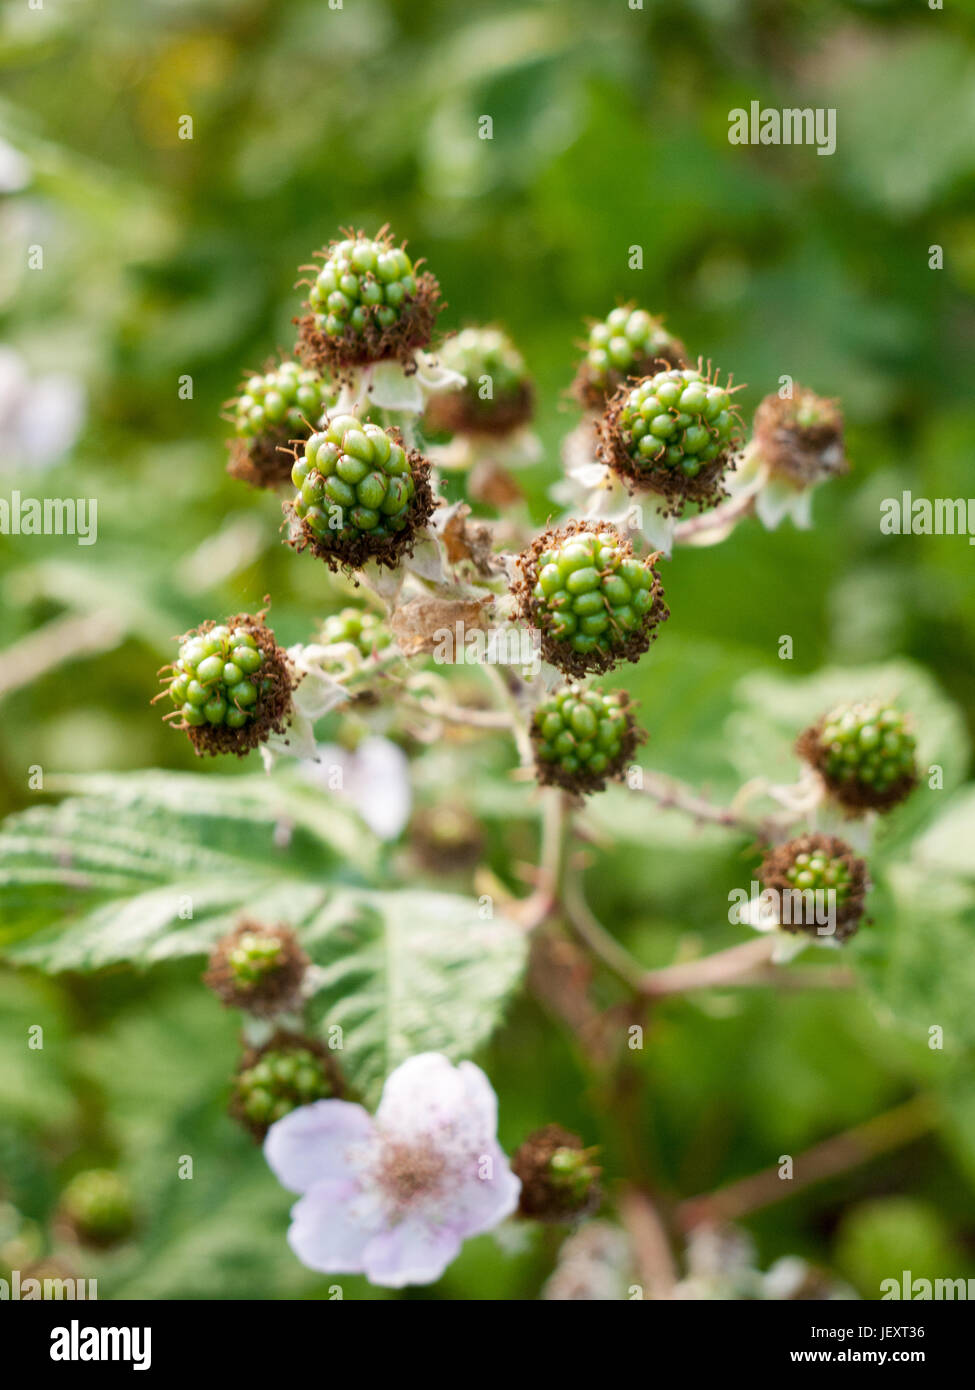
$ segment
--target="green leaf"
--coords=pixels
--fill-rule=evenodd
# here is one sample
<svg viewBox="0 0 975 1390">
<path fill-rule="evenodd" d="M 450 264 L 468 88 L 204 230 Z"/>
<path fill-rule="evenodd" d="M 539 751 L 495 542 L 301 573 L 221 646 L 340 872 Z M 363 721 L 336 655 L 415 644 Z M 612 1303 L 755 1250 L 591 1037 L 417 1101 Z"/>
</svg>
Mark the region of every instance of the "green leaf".
<svg viewBox="0 0 975 1390">
<path fill-rule="evenodd" d="M 59 805 L 39 807 L 10 819 L 0 838 L 0 879 L 13 905 L 5 930 L 9 960 L 51 972 L 92 970 L 127 963 L 145 966 L 165 959 L 205 953 L 245 910 L 257 917 L 293 925 L 320 973 L 310 1008 L 313 1024 L 332 1045 L 340 1027 L 341 1064 L 351 1085 L 372 1101 L 389 1071 L 413 1052 L 437 1049 L 460 1061 L 488 1037 L 522 971 L 527 947 L 523 931 L 502 917 L 483 918 L 477 904 L 463 897 L 424 891 L 374 891 L 352 881 L 351 868 L 373 869 L 378 847 L 353 815 L 302 784 L 259 778 L 227 778 L 158 772 L 63 779 L 58 785 L 78 793 Z M 71 920 L 50 924 L 55 903 Z"/>
<path fill-rule="evenodd" d="M 321 970 L 320 985 L 311 1003 L 312 1016 L 325 1041 L 336 1024 L 342 1029 L 341 1067 L 370 1101 L 375 1099 L 386 1074 L 414 1052 L 439 1050 L 457 1061 L 469 1056 L 493 1030 L 506 999 L 518 983 L 526 955 L 525 933 L 505 918 L 482 918 L 478 904 L 463 897 L 418 890 L 367 893 L 349 889 L 333 896 L 307 924 L 301 934 L 306 949 Z"/>
<path fill-rule="evenodd" d="M 890 1018 L 924 1039 L 933 1026 L 943 1030 L 944 1053 L 956 1054 L 975 1045 L 975 1017 L 970 1006 L 975 989 L 975 888 L 969 883 L 932 873 L 907 862 L 888 866 L 886 876 L 889 904 L 873 929 L 861 932 L 854 942 L 870 987 Z"/>
<path fill-rule="evenodd" d="M 916 862 L 929 871 L 952 874 L 969 879 L 975 877 L 975 787 L 967 786 L 947 803 L 942 815 L 916 840 L 913 851 Z"/>
<path fill-rule="evenodd" d="M 380 854 L 377 840 L 350 809 L 299 781 L 258 776 L 226 777 L 152 771 L 129 774 L 50 778 L 46 789 L 73 793 L 57 805 L 41 805 L 9 818 L 0 832 L 0 886 L 5 900 L 0 942 L 11 959 L 51 971 L 94 969 L 124 961 L 149 962 L 204 951 L 242 907 L 292 917 L 320 901 L 323 884 L 374 875 Z"/>
</svg>

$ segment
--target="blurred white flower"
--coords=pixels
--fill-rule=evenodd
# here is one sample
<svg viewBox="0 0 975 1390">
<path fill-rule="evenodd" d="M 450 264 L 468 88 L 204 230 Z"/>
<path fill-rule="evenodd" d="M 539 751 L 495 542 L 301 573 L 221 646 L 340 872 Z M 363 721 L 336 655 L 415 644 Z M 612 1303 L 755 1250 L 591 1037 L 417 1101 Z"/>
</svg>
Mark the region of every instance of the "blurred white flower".
<svg viewBox="0 0 975 1390">
<path fill-rule="evenodd" d="M 29 184 L 32 174 L 31 165 L 24 155 L 0 137 L 0 193 L 5 194 L 17 193 Z"/>
<path fill-rule="evenodd" d="M 302 764 L 302 773 L 311 782 L 334 794 L 345 796 L 373 832 L 383 840 L 396 840 L 408 822 L 412 804 L 412 791 L 409 773 L 409 760 L 399 746 L 380 736 L 370 736 L 363 739 L 353 753 L 337 744 L 317 744 L 312 759 Z"/>
<path fill-rule="evenodd" d="M 21 355 L 10 347 L 0 345 L 0 471 L 13 473 L 17 468 L 42 469 L 49 467 L 70 450 L 78 436 L 85 416 L 85 392 L 79 380 L 66 374 L 50 374 L 31 379 Z"/>
<path fill-rule="evenodd" d="M 304 1266 L 327 1273 L 362 1273 L 375 1285 L 397 1288 L 436 1281 L 458 1254 L 465 1239 L 494 1228 L 516 1209 L 521 1185 L 497 1141 L 497 1099 L 486 1074 L 468 1060 L 454 1066 L 444 1055 L 430 1052 L 411 1057 L 389 1074 L 374 1118 L 360 1105 L 334 1098 L 300 1107 L 270 1127 L 264 1146 L 265 1159 L 283 1186 L 302 1195 L 292 1209 L 288 1243 Z"/>
</svg>

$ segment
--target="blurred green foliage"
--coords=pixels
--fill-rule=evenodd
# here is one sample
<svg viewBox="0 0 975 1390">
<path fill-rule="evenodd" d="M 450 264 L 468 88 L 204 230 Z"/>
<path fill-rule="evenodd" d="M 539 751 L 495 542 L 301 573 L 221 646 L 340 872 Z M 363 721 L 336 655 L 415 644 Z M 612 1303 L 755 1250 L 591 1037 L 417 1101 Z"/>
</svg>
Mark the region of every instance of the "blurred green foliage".
<svg viewBox="0 0 975 1390">
<path fill-rule="evenodd" d="M 0 458 L 2 493 L 98 497 L 98 544 L 87 550 L 62 537 L 0 538 L 0 654 L 61 615 L 117 614 L 121 639 L 9 692 L 0 710 L 0 811 L 29 805 L 28 766 L 73 773 L 193 765 L 191 751 L 147 707 L 172 636 L 209 615 L 256 608 L 269 592 L 280 639 L 307 640 L 337 589 L 316 566 L 279 546 L 277 503 L 226 478 L 221 408 L 244 370 L 292 341 L 296 268 L 340 226 L 390 224 L 437 273 L 449 303 L 444 326 L 497 319 L 513 334 L 538 382 L 545 459 L 526 476 L 533 517 L 546 519 L 561 435 L 575 420 L 564 399 L 584 318 L 633 297 L 739 382 L 745 418 L 785 373 L 844 404 L 854 473 L 816 494 L 814 531 L 764 533 L 749 522 L 723 547 L 678 553 L 664 575 L 673 620 L 642 667 L 619 678 L 641 699 L 648 763 L 725 793 L 759 770 L 790 777 L 788 732 L 820 687 L 793 683 L 826 667 L 902 661 L 889 675 L 918 696 L 920 731 L 945 767 L 945 791 L 924 792 L 892 830 L 888 858 L 911 859 L 885 885 L 872 940 L 856 943 L 871 993 L 745 993 L 666 1003 L 656 1012 L 639 1065 L 649 1085 L 639 1138 L 657 1149 L 663 1185 L 686 1197 L 768 1165 L 929 1085 L 942 1097 L 937 1134 L 758 1216 L 752 1224 L 764 1264 L 789 1251 L 837 1268 L 869 1298 L 888 1274 L 966 1274 L 975 1237 L 975 1108 L 966 1048 L 929 1051 L 925 1037 L 956 966 L 958 1029 L 970 995 L 975 818 L 970 794 L 938 818 L 968 771 L 968 734 L 975 732 L 975 590 L 965 538 L 880 535 L 878 501 L 888 495 L 967 496 L 975 410 L 969 379 L 975 328 L 975 150 L 969 137 L 975 70 L 971 7 L 878 0 L 646 0 L 641 10 L 603 0 L 348 0 L 335 11 L 320 0 L 75 0 L 6 10 L 0 23 L 0 136 L 25 156 L 30 177 L 0 199 L 0 334 L 36 372 L 73 373 L 88 390 L 88 425 L 72 454 L 41 476 Z M 0 1194 L 42 1233 L 68 1176 L 87 1164 L 119 1162 L 140 1194 L 140 1237 L 121 1254 L 87 1262 L 105 1294 L 177 1297 L 323 1296 L 329 1284 L 299 1267 L 284 1243 L 288 1199 L 222 1111 L 237 1029 L 198 985 L 198 969 L 174 962 L 146 976 L 0 976 Z M 588 880 L 601 917 L 650 964 L 666 963 L 689 939 L 724 945 L 724 894 L 751 872 L 733 846 L 651 814 L 616 839 L 622 804 L 610 796 L 590 814 L 611 835 Z M 530 999 L 520 1000 L 483 1058 L 501 1097 L 501 1138 L 509 1150 L 532 1127 L 555 1118 L 602 1145 L 609 1174 L 622 1142 L 570 1037 Z M 420 794 L 475 796 L 498 874 L 534 855 L 531 793 L 506 781 L 507 751 L 461 747 L 416 769 Z M 445 1298 L 533 1297 L 551 1264 L 552 1244 L 531 1237 L 516 1254 L 473 1241 L 436 1289 Z M 837 153 L 728 145 L 728 110 L 749 103 L 836 107 Z M 176 1159 L 196 1155 L 194 1182 L 177 1182 Z M 45 1051 L 25 1050 L 25 1029 L 44 1025 Z M 342 1281 L 347 1297 L 377 1296 L 357 1278 Z M 27 269 L 27 246 L 43 245 L 44 271 Z M 788 671 L 777 655 L 782 633 L 795 643 Z M 493 116 L 494 140 L 476 138 L 483 113 Z M 643 270 L 627 268 L 631 245 L 643 247 Z M 928 268 L 931 246 L 944 247 L 944 269 Z"/>
</svg>

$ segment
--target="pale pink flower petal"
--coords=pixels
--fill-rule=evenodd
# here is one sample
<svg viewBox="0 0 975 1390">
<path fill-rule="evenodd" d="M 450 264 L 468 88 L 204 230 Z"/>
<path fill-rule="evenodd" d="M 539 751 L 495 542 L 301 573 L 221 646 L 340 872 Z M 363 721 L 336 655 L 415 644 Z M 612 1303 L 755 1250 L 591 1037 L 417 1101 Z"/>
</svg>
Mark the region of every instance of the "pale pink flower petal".
<svg viewBox="0 0 975 1390">
<path fill-rule="evenodd" d="M 355 1181 L 325 1180 L 315 1184 L 292 1208 L 292 1222 L 288 1234 L 288 1243 L 301 1262 L 308 1267 L 326 1273 L 361 1273 L 365 1268 L 364 1255 L 374 1237 L 372 1227 L 361 1220 L 355 1201 L 359 1188 Z M 382 1218 L 376 1213 L 376 1227 Z"/>
<path fill-rule="evenodd" d="M 431 1283 L 440 1277 L 460 1251 L 461 1236 L 449 1228 L 433 1228 L 419 1221 L 407 1219 L 371 1239 L 364 1252 L 363 1269 L 371 1283 L 388 1287 L 403 1287 L 407 1285 Z"/>
<path fill-rule="evenodd" d="M 351 1176 L 350 1161 L 356 1146 L 371 1139 L 374 1121 L 361 1105 L 331 1098 L 298 1108 L 271 1126 L 264 1143 L 264 1154 L 273 1172 L 283 1186 L 294 1192 L 307 1192 L 315 1184 L 326 1179 L 346 1179 Z"/>
</svg>

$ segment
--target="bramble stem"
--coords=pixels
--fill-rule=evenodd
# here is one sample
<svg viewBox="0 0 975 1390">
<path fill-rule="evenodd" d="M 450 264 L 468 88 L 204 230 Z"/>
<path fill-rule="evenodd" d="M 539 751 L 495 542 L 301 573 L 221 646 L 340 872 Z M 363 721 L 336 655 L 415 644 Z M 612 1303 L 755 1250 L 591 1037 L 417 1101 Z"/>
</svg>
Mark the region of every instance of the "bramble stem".
<svg viewBox="0 0 975 1390">
<path fill-rule="evenodd" d="M 936 1107 L 929 1096 L 919 1095 L 897 1107 L 816 1145 L 794 1158 L 792 1179 L 783 1179 L 777 1165 L 705 1195 L 682 1202 L 676 1212 L 678 1224 L 686 1231 L 698 1225 L 737 1220 L 753 1212 L 767 1207 L 815 1184 L 839 1175 L 880 1155 L 910 1143 L 928 1133 L 937 1121 Z"/>
<path fill-rule="evenodd" d="M 620 1216 L 631 1243 L 639 1277 L 647 1300 L 667 1300 L 672 1298 L 678 1274 L 666 1230 L 651 1197 L 636 1185 L 628 1185 L 619 1197 Z"/>
<path fill-rule="evenodd" d="M 669 776 L 642 768 L 642 785 L 633 789 L 648 796 L 664 809 L 676 809 L 700 823 L 712 824 L 754 833 L 758 828 L 758 822 L 745 817 L 731 808 L 715 805 L 695 792 L 689 785 Z"/>
</svg>

